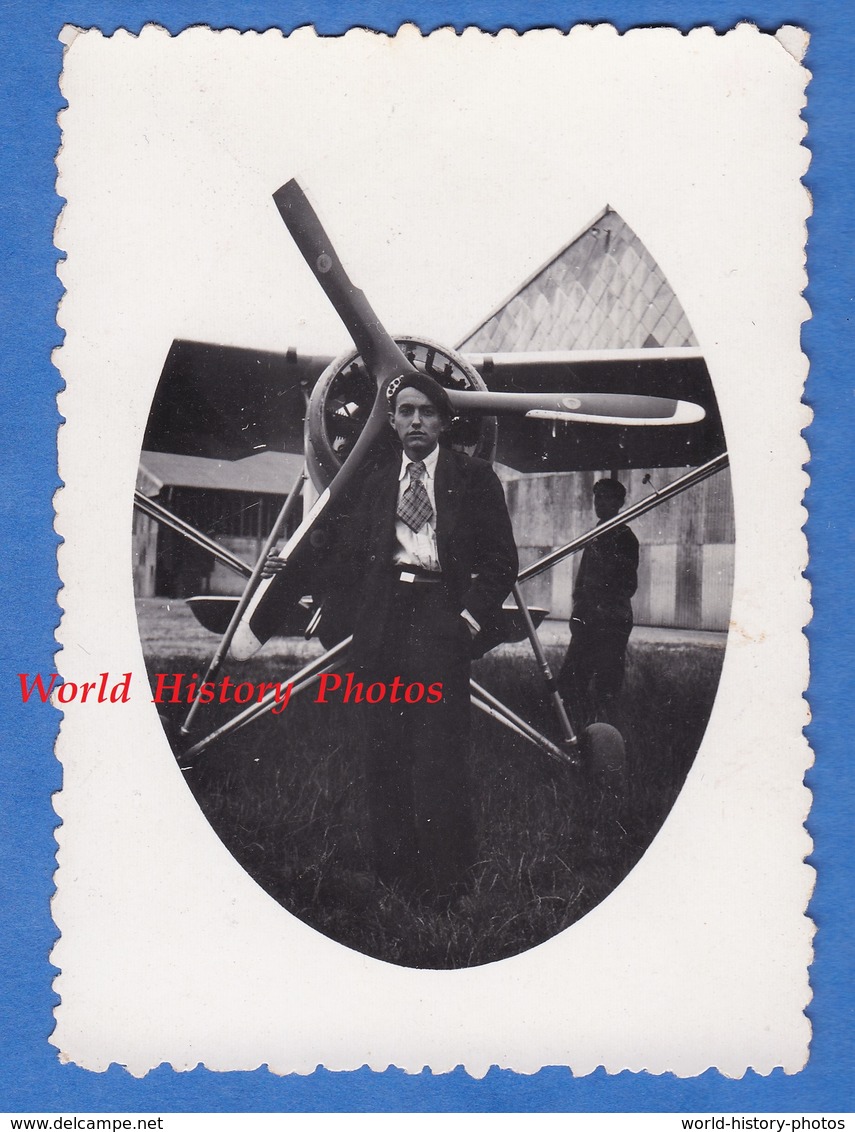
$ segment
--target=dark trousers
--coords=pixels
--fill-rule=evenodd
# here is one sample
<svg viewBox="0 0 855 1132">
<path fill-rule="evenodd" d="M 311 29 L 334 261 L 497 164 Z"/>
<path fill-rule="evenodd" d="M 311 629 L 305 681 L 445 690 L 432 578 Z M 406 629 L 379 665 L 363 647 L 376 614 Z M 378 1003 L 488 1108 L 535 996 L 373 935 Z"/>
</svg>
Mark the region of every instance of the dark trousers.
<svg viewBox="0 0 855 1132">
<path fill-rule="evenodd" d="M 571 640 L 557 680 L 558 688 L 576 728 L 581 729 L 593 722 L 615 723 L 615 703 L 623 683 L 627 644 L 632 627 L 597 624 L 591 625 L 571 619 Z"/>
<path fill-rule="evenodd" d="M 366 683 L 380 681 L 389 686 L 399 677 L 401 703 L 391 704 L 389 694 L 379 703 L 361 705 L 366 743 L 366 778 L 375 867 L 378 878 L 414 893 L 450 896 L 465 887 L 467 871 L 474 862 L 475 842 L 468 760 L 470 719 L 470 631 L 458 612 L 450 606 L 442 586 L 401 583 L 390 580 L 389 615 L 380 655 L 360 663 L 359 676 Z M 442 684 L 442 699 L 433 703 L 429 687 Z M 409 687 L 412 704 L 402 700 Z M 419 685 L 425 693 L 418 697 Z"/>
</svg>

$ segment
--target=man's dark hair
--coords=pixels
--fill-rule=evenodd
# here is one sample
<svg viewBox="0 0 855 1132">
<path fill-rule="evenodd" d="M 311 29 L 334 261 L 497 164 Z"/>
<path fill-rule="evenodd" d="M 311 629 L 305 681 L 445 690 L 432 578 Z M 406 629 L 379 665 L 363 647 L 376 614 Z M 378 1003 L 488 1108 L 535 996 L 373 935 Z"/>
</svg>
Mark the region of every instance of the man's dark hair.
<svg viewBox="0 0 855 1132">
<path fill-rule="evenodd" d="M 611 494 L 616 498 L 623 502 L 626 496 L 626 489 L 620 481 L 612 478 L 605 478 L 596 482 L 593 489 L 594 493 L 606 493 Z"/>
<path fill-rule="evenodd" d="M 415 388 L 427 397 L 448 422 L 454 417 L 454 411 L 446 390 L 434 379 L 418 370 L 392 380 L 387 388 L 386 394 L 388 399 L 390 410 L 395 411 L 398 394 L 406 388 Z"/>
</svg>

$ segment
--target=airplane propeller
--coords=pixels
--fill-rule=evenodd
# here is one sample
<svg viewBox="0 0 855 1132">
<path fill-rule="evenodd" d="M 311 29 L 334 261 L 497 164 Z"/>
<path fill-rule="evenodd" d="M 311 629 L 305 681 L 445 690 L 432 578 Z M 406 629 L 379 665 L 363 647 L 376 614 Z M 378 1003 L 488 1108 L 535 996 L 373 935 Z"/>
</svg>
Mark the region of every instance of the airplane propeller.
<svg viewBox="0 0 855 1132">
<path fill-rule="evenodd" d="M 293 178 L 273 194 L 274 201 L 292 238 L 348 331 L 367 370 L 379 387 L 395 376 L 414 372 L 416 367 L 384 327 L 362 291 L 353 285 L 317 215 L 297 181 Z M 603 418 L 624 418 L 632 420 L 648 417 L 659 422 L 674 415 L 676 402 L 672 399 L 631 395 L 581 394 L 572 399 L 578 404 L 568 407 L 584 416 L 595 414 Z M 483 398 L 468 397 L 469 410 L 498 411 L 492 403 L 494 395 Z M 518 411 L 513 404 L 516 394 L 504 394 L 505 411 Z M 536 395 L 526 395 L 533 401 Z"/>
<path fill-rule="evenodd" d="M 347 441 L 357 433 L 356 423 L 361 421 L 368 438 L 358 445 L 361 454 L 383 430 L 387 411 L 385 388 L 390 378 L 415 371 L 415 348 L 425 345 L 423 369 L 448 388 L 453 407 L 461 416 L 511 414 L 555 422 L 635 426 L 696 423 L 705 417 L 702 407 L 679 399 L 631 394 L 582 393 L 566 394 L 537 393 L 523 394 L 490 392 L 473 366 L 455 351 L 423 339 L 392 339 L 362 292 L 353 285 L 309 201 L 294 178 L 274 193 L 274 200 L 287 227 L 301 253 L 353 339 L 357 352 L 332 362 L 313 389 L 312 400 L 324 402 L 326 414 L 323 424 L 326 436 L 309 435 L 310 443 L 352 456 L 354 449 Z M 330 386 L 341 382 L 346 372 L 367 374 L 377 386 L 370 412 L 365 400 L 370 396 L 362 385 L 344 405 L 330 398 Z M 495 446 L 495 424 L 485 424 L 480 447 Z M 492 457 L 492 451 L 477 451 L 477 455 Z M 333 476 L 341 461 L 336 459 Z M 331 479 L 328 468 L 325 483 Z"/>
<path fill-rule="evenodd" d="M 361 290 L 353 285 L 330 239 L 301 187 L 293 178 L 273 193 L 275 205 L 304 259 L 352 337 L 356 351 L 332 362 L 313 389 L 307 413 L 307 465 L 314 481 L 328 485 L 281 552 L 282 568 L 275 578 L 261 583 L 235 632 L 229 649 L 235 660 L 246 660 L 272 635 L 288 608 L 306 591 L 306 578 L 319 537 L 317 523 L 323 513 L 331 520 L 364 461 L 381 436 L 388 434 L 386 389 L 393 378 L 418 371 L 412 360 L 421 349 L 424 356 L 423 367 L 444 384 L 464 416 L 476 414 L 482 417 L 475 451 L 490 458 L 495 448 L 495 414 L 508 412 L 558 422 L 614 423 L 624 425 L 679 423 L 697 419 L 704 410 L 675 399 L 616 394 L 491 394 L 473 366 L 457 352 L 422 339 L 393 340 Z M 334 389 L 337 395 L 343 374 L 362 368 L 377 389 L 366 415 L 369 385 L 356 399 L 327 398 Z M 354 442 L 355 428 L 350 427 L 361 419 L 365 422 Z"/>
<path fill-rule="evenodd" d="M 305 591 L 306 576 L 319 540 L 316 525 L 322 514 L 333 515 L 363 461 L 387 426 L 385 389 L 394 377 L 415 372 L 415 368 L 385 329 L 362 291 L 353 285 L 318 217 L 296 180 L 292 179 L 274 193 L 274 201 L 295 243 L 353 339 L 378 390 L 363 428 L 341 467 L 281 552 L 283 567 L 275 577 L 261 583 L 235 631 L 230 644 L 231 655 L 237 660 L 247 660 L 275 631 L 277 623 Z"/>
<path fill-rule="evenodd" d="M 307 197 L 293 178 L 273 194 L 274 201 L 291 236 L 349 333 L 368 370 L 379 386 L 398 375 L 415 372 L 415 368 L 385 329 L 362 291 L 353 285 Z"/>
</svg>

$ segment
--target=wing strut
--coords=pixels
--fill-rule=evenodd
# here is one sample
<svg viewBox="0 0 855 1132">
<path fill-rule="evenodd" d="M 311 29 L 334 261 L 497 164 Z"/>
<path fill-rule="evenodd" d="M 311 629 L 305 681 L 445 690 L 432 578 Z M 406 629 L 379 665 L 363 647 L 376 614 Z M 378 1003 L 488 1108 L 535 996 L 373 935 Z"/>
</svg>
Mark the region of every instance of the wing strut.
<svg viewBox="0 0 855 1132">
<path fill-rule="evenodd" d="M 550 699 L 554 708 L 562 734 L 562 739 L 565 750 L 578 749 L 578 738 L 574 732 L 535 626 L 518 582 L 513 587 L 512 593 L 526 627 L 526 632 Z"/>
<path fill-rule="evenodd" d="M 606 533 L 624 525 L 729 466 L 729 454 L 725 452 L 694 469 L 617 514 L 614 518 L 604 521 L 596 527 L 526 567 L 519 573 L 518 584 L 527 581 L 546 571 Z"/>
<path fill-rule="evenodd" d="M 213 680 L 219 671 L 226 656 L 237 628 L 261 580 L 262 571 L 267 557 L 286 528 L 289 520 L 301 499 L 302 487 L 307 475 L 307 467 L 304 463 L 271 529 L 222 638 L 203 678 L 203 683 Z M 193 703 L 180 730 L 181 734 L 186 735 L 190 732 L 193 720 L 201 700 L 197 699 Z"/>
<path fill-rule="evenodd" d="M 211 554 L 216 560 L 244 577 L 250 577 L 252 569 L 246 562 L 232 554 L 217 542 L 174 514 L 161 504 L 135 489 L 134 496 L 134 505 L 140 512 L 171 529 L 195 545 Z"/>
<path fill-rule="evenodd" d="M 537 746 L 550 757 L 566 766 L 578 766 L 578 760 L 566 750 L 559 747 L 518 716 L 499 700 L 471 679 L 471 702 L 476 707 Z M 182 769 L 190 769 L 186 762 L 204 752 L 211 744 L 270 712 L 277 704 L 275 692 L 271 691 L 260 701 L 251 705 L 189 748 L 181 755 Z M 292 697 L 312 686 L 324 674 L 340 668 L 346 662 L 346 654 L 353 637 L 348 637 L 332 648 L 308 663 L 290 678 Z"/>
<path fill-rule="evenodd" d="M 183 752 L 182 761 L 200 754 L 216 740 L 244 726 L 253 720 L 267 714 L 276 704 L 275 691 L 270 691 L 259 701 L 250 705 L 227 722 Z M 317 681 L 322 674 L 332 671 L 343 663 L 344 655 L 353 638 L 347 637 L 333 648 L 308 663 L 289 679 L 292 686 L 291 695 L 297 694 Z"/>
</svg>

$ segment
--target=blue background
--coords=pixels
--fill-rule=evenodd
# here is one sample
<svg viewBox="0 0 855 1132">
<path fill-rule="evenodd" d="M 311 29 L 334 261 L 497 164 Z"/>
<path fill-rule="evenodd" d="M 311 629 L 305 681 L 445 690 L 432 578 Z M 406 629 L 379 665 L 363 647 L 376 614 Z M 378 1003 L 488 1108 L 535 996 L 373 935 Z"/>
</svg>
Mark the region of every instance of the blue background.
<svg viewBox="0 0 855 1132">
<path fill-rule="evenodd" d="M 409 1 L 282 3 L 258 0 L 120 2 L 84 0 L 25 5 L 0 0 L 0 329 L 2 420 L 0 516 L 3 599 L 0 677 L 0 883 L 3 887 L 0 935 L 0 1111 L 544 1111 L 851 1111 L 853 1054 L 852 787 L 853 646 L 850 580 L 852 576 L 851 463 L 853 400 L 848 359 L 852 347 L 853 257 L 853 61 L 855 9 L 847 0 L 756 2 L 749 8 L 718 0 L 561 2 Z M 807 497 L 815 614 L 809 633 L 812 649 L 811 738 L 818 760 L 808 779 L 815 796 L 810 821 L 818 879 L 811 910 L 818 927 L 810 1016 L 815 1030 L 810 1061 L 800 1074 L 726 1080 L 714 1071 L 690 1080 L 625 1073 L 611 1078 L 601 1071 L 577 1080 L 564 1068 L 548 1068 L 531 1077 L 495 1070 L 480 1082 L 459 1071 L 446 1075 L 358 1072 L 278 1078 L 267 1073 L 175 1073 L 163 1067 L 136 1081 L 118 1066 L 98 1075 L 60 1064 L 49 1040 L 54 1002 L 48 957 L 56 931 L 49 914 L 55 847 L 51 793 L 60 788 L 60 768 L 52 753 L 58 717 L 49 707 L 22 705 L 16 673 L 52 670 L 58 612 L 51 496 L 58 483 L 55 456 L 57 374 L 49 352 L 61 340 L 54 313 L 60 295 L 52 233 L 60 203 L 54 194 L 61 46 L 56 38 L 64 23 L 136 31 L 150 20 L 177 32 L 192 22 L 260 29 L 314 23 L 320 33 L 336 34 L 358 24 L 390 32 L 409 19 L 428 31 L 436 27 L 570 26 L 577 22 L 613 22 L 622 30 L 635 26 L 712 24 L 721 33 L 745 18 L 768 30 L 793 22 L 811 31 L 808 140 L 813 156 L 807 179 L 816 209 L 809 225 L 809 298 L 814 314 L 803 333 L 812 368 L 806 397 L 817 415 L 809 433 L 811 486 Z"/>
</svg>

